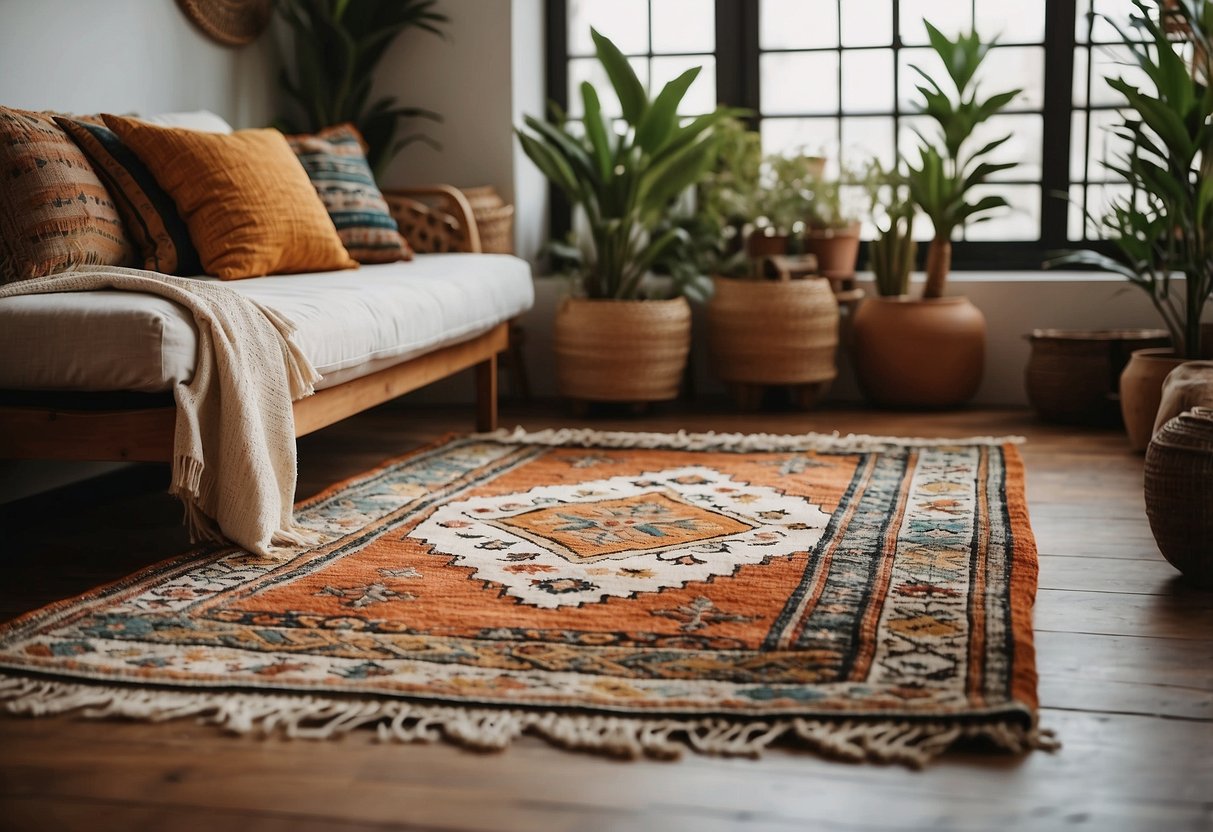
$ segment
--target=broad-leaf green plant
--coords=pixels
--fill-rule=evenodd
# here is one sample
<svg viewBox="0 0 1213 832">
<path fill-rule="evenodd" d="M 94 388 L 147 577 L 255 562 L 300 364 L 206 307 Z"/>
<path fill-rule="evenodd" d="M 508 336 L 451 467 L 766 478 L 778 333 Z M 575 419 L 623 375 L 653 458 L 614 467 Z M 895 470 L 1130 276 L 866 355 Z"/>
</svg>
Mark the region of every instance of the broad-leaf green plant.
<svg viewBox="0 0 1213 832">
<path fill-rule="evenodd" d="M 881 296 L 890 297 L 903 296 L 909 293 L 910 275 L 916 259 L 917 245 L 913 238 L 915 207 L 909 196 L 905 176 L 896 167 L 886 170 L 879 160 L 871 159 L 865 168 L 862 181 L 869 200 L 869 214 L 876 229 L 876 236 L 869 244 L 869 266 L 873 273 L 877 290 Z"/>
<path fill-rule="evenodd" d="M 1099 225 L 1115 247 L 1114 257 L 1091 251 L 1071 252 L 1048 265 L 1082 264 L 1096 266 L 1121 275 L 1146 292 L 1169 330 L 1176 356 L 1193 360 L 1202 357 L 1201 317 L 1213 291 L 1213 91 L 1208 83 L 1213 74 L 1213 3 L 1208 0 L 1177 0 L 1160 4 L 1136 0 L 1128 30 L 1113 22 L 1133 64 L 1143 72 L 1154 89 L 1142 88 L 1121 78 L 1109 78 L 1107 84 L 1123 98 L 1126 115 L 1113 131 L 1131 147 L 1125 156 L 1106 166 L 1129 184 L 1129 194 L 1114 201 Z M 1172 284 L 1179 275 L 1185 280 L 1182 292 Z"/>
<path fill-rule="evenodd" d="M 284 129 L 293 132 L 314 132 L 335 124 L 354 123 L 368 145 L 368 163 L 378 176 L 395 155 L 411 142 L 422 141 L 434 144 L 431 138 L 419 133 L 397 136 L 400 121 L 417 117 L 440 121 L 438 114 L 421 108 L 400 106 L 392 95 L 370 100 L 374 72 L 389 47 L 404 30 L 416 28 L 441 36 L 448 17 L 435 9 L 438 0 L 279 0 L 277 8 L 293 34 L 293 72 L 284 68 L 280 76 L 280 85 L 295 105 L 299 117 L 281 119 Z"/>
<path fill-rule="evenodd" d="M 731 113 L 723 108 L 683 123 L 677 108 L 702 68 L 686 70 L 651 98 L 622 53 L 610 40 L 592 29 L 596 52 L 622 108 L 622 118 L 617 124 L 604 114 L 597 90 L 587 81 L 580 86 L 584 117 L 571 120 L 558 113 L 555 123 L 528 116 L 517 133 L 523 151 L 583 215 L 589 238 L 581 248 L 579 278 L 585 296 L 596 299 L 639 299 L 653 294 L 645 278 L 666 253 L 688 238 L 685 230 L 673 226 L 657 232 L 676 198 L 703 179 L 717 157 L 716 126 Z M 672 291 L 687 294 L 689 286 L 675 284 Z"/>
<path fill-rule="evenodd" d="M 934 236 L 928 251 L 927 280 L 923 293 L 923 298 L 938 298 L 944 294 L 951 261 L 952 236 L 958 227 L 990 219 L 991 212 L 1009 205 L 1002 196 L 988 195 L 975 200 L 971 198 L 974 189 L 986 183 L 993 174 L 1015 167 L 1013 162 L 997 163 L 989 161 L 989 156 L 1010 138 L 1008 134 L 976 148 L 972 148 L 974 129 L 1005 108 L 1022 90 L 1015 89 L 979 98 L 977 74 L 994 41 L 983 42 L 976 32 L 962 33 L 952 40 L 929 22 L 924 21 L 931 48 L 941 60 L 948 77 L 945 81 L 934 78 L 920 67 L 912 66 L 925 83 L 916 87 L 922 98 L 918 109 L 937 123 L 932 137 L 919 132 L 920 143 L 918 163 L 908 165 L 908 181 L 913 199 L 934 225 Z"/>
</svg>

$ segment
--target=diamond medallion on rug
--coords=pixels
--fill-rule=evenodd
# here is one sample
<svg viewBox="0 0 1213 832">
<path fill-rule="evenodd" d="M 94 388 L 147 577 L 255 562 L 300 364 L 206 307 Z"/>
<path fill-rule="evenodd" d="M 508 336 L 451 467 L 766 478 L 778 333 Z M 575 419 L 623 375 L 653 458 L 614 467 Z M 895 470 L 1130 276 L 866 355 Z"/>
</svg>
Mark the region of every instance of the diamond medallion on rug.
<svg viewBox="0 0 1213 832">
<path fill-rule="evenodd" d="M 920 764 L 964 738 L 1017 751 L 1051 744 L 1037 726 L 1031 618 L 1037 562 L 1023 497 L 1022 467 L 1013 445 L 995 440 L 898 440 L 864 437 L 611 434 L 569 430 L 528 435 L 520 432 L 448 439 L 338 485 L 296 507 L 299 521 L 321 535 L 323 544 L 268 559 L 217 546 L 195 550 L 112 585 L 24 616 L 0 628 L 0 700 L 10 712 L 38 714 L 89 708 L 90 714 L 152 719 L 195 714 L 234 730 L 276 729 L 298 736 L 332 737 L 363 725 L 400 740 L 448 739 L 472 746 L 498 748 L 528 730 L 562 745 L 625 754 L 676 755 L 684 746 L 708 753 L 755 754 L 777 739 L 839 756 Z"/>
</svg>

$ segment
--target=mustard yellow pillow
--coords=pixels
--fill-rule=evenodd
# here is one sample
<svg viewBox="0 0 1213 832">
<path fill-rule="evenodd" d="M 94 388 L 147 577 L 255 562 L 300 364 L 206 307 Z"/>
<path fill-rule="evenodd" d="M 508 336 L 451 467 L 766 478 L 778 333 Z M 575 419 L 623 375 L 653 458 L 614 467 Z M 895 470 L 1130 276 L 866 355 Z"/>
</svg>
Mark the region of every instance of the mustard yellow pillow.
<svg viewBox="0 0 1213 832">
<path fill-rule="evenodd" d="M 171 196 L 187 226 L 205 272 L 229 280 L 272 274 L 328 271 L 358 267 L 348 254 L 323 204 L 284 136 L 274 129 L 241 130 L 229 135 L 162 127 L 133 119 L 105 114 L 104 121 L 150 170 L 160 186 Z"/>
</svg>

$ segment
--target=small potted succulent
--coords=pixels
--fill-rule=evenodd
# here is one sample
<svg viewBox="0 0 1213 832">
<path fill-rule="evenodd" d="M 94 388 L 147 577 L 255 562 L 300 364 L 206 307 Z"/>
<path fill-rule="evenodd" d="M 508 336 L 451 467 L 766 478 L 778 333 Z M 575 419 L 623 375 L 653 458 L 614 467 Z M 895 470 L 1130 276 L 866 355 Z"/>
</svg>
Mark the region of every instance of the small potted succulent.
<svg viewBox="0 0 1213 832">
<path fill-rule="evenodd" d="M 917 88 L 923 100 L 918 109 L 936 123 L 930 134 L 921 133 L 917 164 L 909 163 L 906 179 L 912 201 L 934 225 L 934 235 L 928 251 L 926 284 L 921 298 L 880 296 L 864 300 L 855 318 L 856 364 L 869 398 L 885 406 L 933 408 L 954 407 L 972 398 L 980 384 L 984 367 L 985 321 L 980 311 L 964 297 L 944 295 L 950 266 L 953 234 L 963 225 L 988 219 L 992 211 L 1008 206 L 1003 198 L 994 194 L 972 200 L 973 190 L 985 184 L 991 176 L 1015 164 L 990 162 L 989 157 L 1010 135 L 976 146 L 975 129 L 1005 108 L 1021 91 L 1011 90 L 986 96 L 979 93 L 976 75 L 993 43 L 983 42 L 975 32 L 963 33 L 952 39 L 924 20 L 931 46 L 946 70 L 947 79 L 937 79 L 915 66 L 924 83 Z"/>
<path fill-rule="evenodd" d="M 721 109 L 684 124 L 677 107 L 702 68 L 696 67 L 675 78 L 651 99 L 620 49 L 597 31 L 591 31 L 597 54 L 622 107 L 622 120 L 617 130 L 603 113 L 596 90 L 587 81 L 581 87 L 584 116 L 574 122 L 561 116 L 555 124 L 528 116 L 517 134 L 524 152 L 567 197 L 589 231 L 572 254 L 580 296 L 568 298 L 558 310 L 555 325 L 556 375 L 560 393 L 578 403 L 605 401 L 643 403 L 676 398 L 690 346 L 690 309 L 683 294 L 693 291 L 698 276 L 684 272 L 658 284 L 651 279 L 653 267 L 688 238 L 684 228 L 663 227 L 673 202 L 705 176 L 717 157 L 716 127 L 730 112 Z"/>
</svg>

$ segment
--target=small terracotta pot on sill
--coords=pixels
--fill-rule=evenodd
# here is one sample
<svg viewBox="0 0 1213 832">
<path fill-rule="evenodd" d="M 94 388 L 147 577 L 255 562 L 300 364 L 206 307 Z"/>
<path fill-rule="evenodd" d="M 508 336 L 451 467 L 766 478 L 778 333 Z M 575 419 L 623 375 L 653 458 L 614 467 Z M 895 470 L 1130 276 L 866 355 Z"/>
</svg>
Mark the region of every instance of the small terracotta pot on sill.
<svg viewBox="0 0 1213 832">
<path fill-rule="evenodd" d="M 905 408 L 938 409 L 958 406 L 970 400 L 977 392 L 984 372 L 986 323 L 981 311 L 965 297 L 957 296 L 930 299 L 876 296 L 863 300 L 854 318 L 855 365 L 860 387 L 868 399 L 881 406 Z"/>
<path fill-rule="evenodd" d="M 855 275 L 859 252 L 861 224 L 856 223 L 843 228 L 808 228 L 802 238 L 804 253 L 816 255 L 819 272 L 826 277 L 837 280 L 849 278 Z"/>
</svg>

